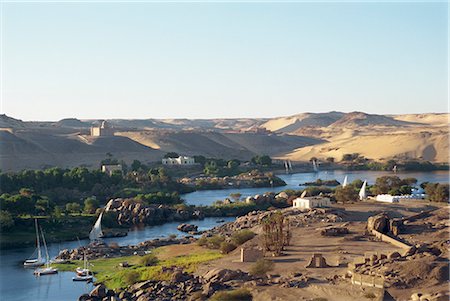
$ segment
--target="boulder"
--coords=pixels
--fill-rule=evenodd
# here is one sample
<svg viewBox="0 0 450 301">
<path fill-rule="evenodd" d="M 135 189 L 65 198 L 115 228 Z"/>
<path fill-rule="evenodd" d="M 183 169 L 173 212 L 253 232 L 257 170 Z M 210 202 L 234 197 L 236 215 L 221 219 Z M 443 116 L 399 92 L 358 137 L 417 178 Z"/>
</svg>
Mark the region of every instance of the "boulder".
<svg viewBox="0 0 450 301">
<path fill-rule="evenodd" d="M 205 283 L 211 282 L 212 283 L 223 283 L 232 280 L 246 279 L 248 278 L 248 274 L 240 270 L 236 270 L 224 269 L 217 268 L 209 271 L 205 274 L 203 275 L 203 279 Z"/>
<path fill-rule="evenodd" d="M 107 289 L 105 285 L 101 284 L 99 284 L 91 291 L 89 295 L 92 297 L 94 297 L 103 298 L 107 296 Z"/>
<path fill-rule="evenodd" d="M 367 227 L 368 231 L 369 231 L 375 230 L 382 233 L 387 233 L 389 230 L 389 218 L 386 214 L 382 213 L 374 216 L 369 217 L 367 223 Z"/>
<path fill-rule="evenodd" d="M 198 226 L 190 224 L 181 224 L 176 228 L 180 231 L 189 233 L 187 232 L 196 232 L 198 230 Z"/>
</svg>

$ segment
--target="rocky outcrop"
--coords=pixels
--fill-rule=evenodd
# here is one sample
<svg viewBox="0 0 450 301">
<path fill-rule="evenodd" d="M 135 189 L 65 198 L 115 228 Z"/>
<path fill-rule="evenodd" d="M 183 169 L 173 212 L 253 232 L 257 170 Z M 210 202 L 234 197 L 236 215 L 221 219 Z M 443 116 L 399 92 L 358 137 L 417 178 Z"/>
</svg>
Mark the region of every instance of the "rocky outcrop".
<svg viewBox="0 0 450 301">
<path fill-rule="evenodd" d="M 370 233 L 373 230 L 375 230 L 382 233 L 386 233 L 389 232 L 389 217 L 384 213 L 369 217 L 367 221 L 367 228 Z"/>
<path fill-rule="evenodd" d="M 195 232 L 197 232 L 198 228 L 198 226 L 191 224 L 183 224 L 185 223 L 181 224 L 176 228 L 180 231 L 188 233 Z"/>
<path fill-rule="evenodd" d="M 204 215 L 200 210 L 175 208 L 162 205 L 148 205 L 138 200 L 132 199 L 123 199 L 119 198 L 117 199 L 111 199 L 105 207 L 105 212 L 115 212 L 117 215 L 117 222 L 121 225 L 154 225 L 174 221 L 185 221 L 195 219 L 203 219 Z"/>
<path fill-rule="evenodd" d="M 196 240 L 191 237 L 183 237 L 181 238 L 169 238 L 155 239 L 143 242 L 136 245 L 120 246 L 112 244 L 108 245 L 98 242 L 89 244 L 89 245 L 70 250 L 66 249 L 61 251 L 56 258 L 66 260 L 82 260 L 85 253 L 88 260 L 100 258 L 109 258 L 136 255 L 145 255 L 148 251 L 150 249 L 168 245 L 179 244 L 188 244 L 193 242 Z"/>
<path fill-rule="evenodd" d="M 280 211 L 287 217 L 288 216 L 291 227 L 298 227 L 307 224 L 319 221 L 324 221 L 328 223 L 343 222 L 346 212 L 340 209 L 328 208 L 298 209 L 299 208 L 287 208 Z M 237 231 L 244 229 L 249 229 L 260 225 L 262 220 L 270 214 L 270 211 L 252 211 L 246 215 L 238 217 L 234 222 L 227 223 L 223 225 L 207 231 L 207 235 L 215 234 L 228 236 Z"/>
</svg>

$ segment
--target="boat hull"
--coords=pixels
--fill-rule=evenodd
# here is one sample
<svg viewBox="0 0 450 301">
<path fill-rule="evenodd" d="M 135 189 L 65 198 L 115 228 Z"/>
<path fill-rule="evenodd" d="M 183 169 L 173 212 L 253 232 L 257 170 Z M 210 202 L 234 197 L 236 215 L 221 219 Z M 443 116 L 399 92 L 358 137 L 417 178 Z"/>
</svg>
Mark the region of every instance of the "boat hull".
<svg viewBox="0 0 450 301">
<path fill-rule="evenodd" d="M 35 275 L 40 276 L 46 275 L 57 274 L 58 272 L 58 270 L 53 268 L 47 268 L 43 269 L 37 269 L 34 273 Z"/>
<path fill-rule="evenodd" d="M 28 260 L 23 263 L 24 266 L 27 267 L 37 267 L 42 266 L 46 263 L 42 261 L 40 261 L 36 259 L 37 260 Z"/>
</svg>

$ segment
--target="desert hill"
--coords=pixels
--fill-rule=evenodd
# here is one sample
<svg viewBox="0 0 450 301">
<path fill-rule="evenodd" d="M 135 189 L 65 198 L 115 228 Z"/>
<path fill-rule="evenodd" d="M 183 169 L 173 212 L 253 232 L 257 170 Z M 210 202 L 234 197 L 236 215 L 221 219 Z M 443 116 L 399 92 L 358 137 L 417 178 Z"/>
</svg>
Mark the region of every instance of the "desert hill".
<svg viewBox="0 0 450 301">
<path fill-rule="evenodd" d="M 285 117 L 274 118 L 204 119 L 200 120 L 182 119 L 117 119 L 107 120 L 115 132 L 115 136 L 107 137 L 90 137 L 88 128 L 93 124 L 98 124 L 100 120 L 81 120 L 73 118 L 64 119 L 57 122 L 26 122 L 4 115 L 0 115 L 0 161 L 2 170 L 15 170 L 53 166 L 69 167 L 83 165 L 95 168 L 108 152 L 118 159 L 130 162 L 135 158 L 144 162 L 159 161 L 166 152 L 174 151 L 186 155 L 203 155 L 213 157 L 248 159 L 257 154 L 266 154 L 279 159 L 289 158 L 294 161 L 308 161 L 312 156 L 324 159 L 330 156 L 339 161 L 345 153 L 358 153 L 368 158 L 379 160 L 415 158 L 437 162 L 448 162 L 449 138 L 449 114 L 438 114 L 378 115 L 359 112 L 346 113 L 338 112 L 306 113 Z"/>
</svg>

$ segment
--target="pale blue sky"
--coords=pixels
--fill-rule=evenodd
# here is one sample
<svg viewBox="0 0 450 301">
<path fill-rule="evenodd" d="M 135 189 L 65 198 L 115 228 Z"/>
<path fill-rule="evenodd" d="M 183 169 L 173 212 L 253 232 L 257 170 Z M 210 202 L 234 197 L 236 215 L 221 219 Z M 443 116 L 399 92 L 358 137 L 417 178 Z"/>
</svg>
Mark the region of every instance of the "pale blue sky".
<svg viewBox="0 0 450 301">
<path fill-rule="evenodd" d="M 406 3 L 301 3 L 3 3 L 2 69 L 3 101 L 2 113 L 26 120 L 57 120 L 68 117 L 85 118 L 197 118 L 230 117 L 272 117 L 306 112 L 345 111 L 363 111 L 371 113 L 447 112 L 448 78 L 448 7 L 446 2 Z"/>
</svg>

